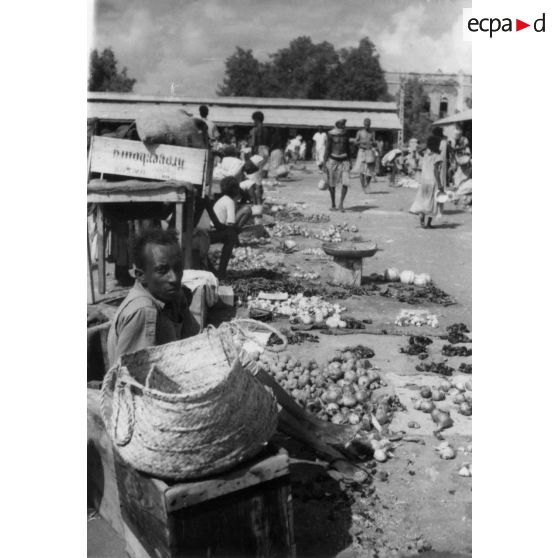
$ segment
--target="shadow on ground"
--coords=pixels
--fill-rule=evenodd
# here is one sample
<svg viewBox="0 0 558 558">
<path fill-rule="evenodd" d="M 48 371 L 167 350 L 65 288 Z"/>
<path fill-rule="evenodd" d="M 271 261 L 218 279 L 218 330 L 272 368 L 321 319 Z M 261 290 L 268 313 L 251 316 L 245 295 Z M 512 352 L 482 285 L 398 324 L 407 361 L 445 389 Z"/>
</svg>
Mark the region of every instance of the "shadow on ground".
<svg viewBox="0 0 558 558">
<path fill-rule="evenodd" d="M 346 212 L 347 211 L 358 212 L 363 212 L 370 209 L 377 209 L 378 207 L 379 206 L 369 205 L 356 205 L 358 206 L 345 207 Z"/>
</svg>

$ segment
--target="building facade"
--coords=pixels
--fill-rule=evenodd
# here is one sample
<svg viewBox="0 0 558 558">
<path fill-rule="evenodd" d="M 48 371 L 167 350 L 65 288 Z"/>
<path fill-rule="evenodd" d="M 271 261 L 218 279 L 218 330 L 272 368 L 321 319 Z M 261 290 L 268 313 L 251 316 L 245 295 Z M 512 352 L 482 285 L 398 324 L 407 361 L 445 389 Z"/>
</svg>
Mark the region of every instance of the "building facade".
<svg viewBox="0 0 558 558">
<path fill-rule="evenodd" d="M 431 117 L 435 120 L 468 110 L 472 107 L 472 75 L 461 72 L 450 74 L 439 71 L 435 73 L 397 72 L 386 72 L 385 76 L 388 86 L 388 92 L 398 100 L 402 81 L 417 78 L 422 84 L 429 99 L 429 104 L 424 108 L 430 111 Z"/>
</svg>

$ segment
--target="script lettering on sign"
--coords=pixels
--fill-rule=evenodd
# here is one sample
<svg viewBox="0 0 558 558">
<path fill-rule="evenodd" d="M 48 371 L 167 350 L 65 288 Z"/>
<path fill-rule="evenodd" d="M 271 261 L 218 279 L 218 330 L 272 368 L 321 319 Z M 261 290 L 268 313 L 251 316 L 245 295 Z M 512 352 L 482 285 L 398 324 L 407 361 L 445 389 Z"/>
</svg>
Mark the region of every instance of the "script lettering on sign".
<svg viewBox="0 0 558 558">
<path fill-rule="evenodd" d="M 90 171 L 107 174 L 112 174 L 139 178 L 161 180 L 174 180 L 199 184 L 204 184 L 204 176 L 208 153 L 207 150 L 158 144 L 149 145 L 142 143 L 144 142 L 94 136 L 91 148 L 91 160 Z"/>
</svg>

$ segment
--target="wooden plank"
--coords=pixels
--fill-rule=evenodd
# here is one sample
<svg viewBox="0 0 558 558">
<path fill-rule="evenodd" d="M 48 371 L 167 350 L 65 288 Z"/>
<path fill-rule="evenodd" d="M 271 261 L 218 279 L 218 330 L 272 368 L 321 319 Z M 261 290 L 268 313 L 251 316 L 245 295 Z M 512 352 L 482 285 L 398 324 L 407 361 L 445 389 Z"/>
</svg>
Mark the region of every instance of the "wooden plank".
<svg viewBox="0 0 558 558">
<path fill-rule="evenodd" d="M 120 501 L 116 478 L 112 443 L 105 429 L 100 412 L 100 390 L 87 389 L 87 456 L 88 460 L 87 471 L 88 499 L 98 512 L 112 527 L 119 534 L 123 534 L 123 525 L 120 508 Z"/>
<path fill-rule="evenodd" d="M 248 468 L 243 468 L 233 472 L 225 474 L 213 479 L 203 481 L 177 484 L 169 487 L 164 493 L 167 512 L 173 511 L 242 490 L 289 474 L 289 463 L 288 456 L 280 454 L 257 462 Z"/>
<path fill-rule="evenodd" d="M 186 224 L 184 234 L 184 269 L 192 269 L 192 248 L 194 224 L 194 213 L 195 195 L 188 195 L 186 202 Z M 180 228 L 183 225 L 180 221 Z M 178 229 L 182 232 L 182 228 Z"/>
<path fill-rule="evenodd" d="M 289 507 L 290 487 L 288 475 L 283 477 L 205 502 L 172 513 L 175 537 L 174 556 L 210 556 L 214 558 L 251 557 L 266 558 L 295 557 L 292 514 Z"/>
<path fill-rule="evenodd" d="M 123 461 L 121 457 L 115 451 L 115 464 L 116 478 L 121 501 L 122 517 L 127 526 L 139 541 L 149 556 L 156 556 L 160 558 L 171 558 L 172 555 L 170 551 L 172 523 L 169 519 L 165 507 L 164 495 L 161 491 L 159 485 L 152 482 L 152 478 L 137 471 Z"/>
<path fill-rule="evenodd" d="M 123 534 L 126 545 L 126 551 L 130 558 L 153 558 L 153 555 L 148 554 L 146 550 L 142 544 L 131 529 L 126 523 L 123 523 Z"/>
<path fill-rule="evenodd" d="M 162 190 L 152 191 L 146 191 L 126 193 L 121 192 L 109 193 L 102 193 L 92 192 L 87 194 L 87 203 L 116 203 L 151 202 L 183 203 L 186 199 L 186 193 L 170 189 L 167 191 Z"/>
<path fill-rule="evenodd" d="M 97 136 L 93 136 L 91 147 L 91 172 L 95 172 L 161 180 L 175 180 L 200 184 L 204 183 L 204 172 L 205 164 L 208 154 L 207 150 L 158 144 L 148 145 L 142 142 Z"/>
<path fill-rule="evenodd" d="M 183 235 L 182 231 L 183 225 L 183 211 L 184 203 L 176 203 L 175 209 L 175 213 L 176 229 L 178 232 L 178 239 L 179 245 L 182 249 L 183 243 Z M 186 257 L 185 260 L 185 268 L 188 269 L 186 262 Z"/>
<path fill-rule="evenodd" d="M 99 204 L 97 208 L 97 253 L 98 275 L 98 283 L 97 287 L 100 295 L 104 294 L 106 290 L 105 252 L 105 238 L 104 215 L 102 204 Z"/>
</svg>

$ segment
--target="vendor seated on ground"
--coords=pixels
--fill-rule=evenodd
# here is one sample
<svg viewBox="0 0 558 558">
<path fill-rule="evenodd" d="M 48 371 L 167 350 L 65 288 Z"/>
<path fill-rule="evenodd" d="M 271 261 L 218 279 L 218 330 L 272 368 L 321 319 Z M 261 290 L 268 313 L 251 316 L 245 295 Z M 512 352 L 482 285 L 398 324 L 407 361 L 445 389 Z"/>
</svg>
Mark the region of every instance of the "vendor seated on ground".
<svg viewBox="0 0 558 558">
<path fill-rule="evenodd" d="M 233 177 L 225 177 L 220 184 L 222 195 L 212 206 L 206 197 L 199 202 L 200 210 L 195 218 L 196 228 L 194 232 L 197 248 L 201 262 L 201 266 L 215 273 L 219 279 L 224 278 L 233 249 L 238 242 L 238 234 L 246 224 L 252 213 L 249 206 L 238 207 L 238 202 L 241 195 L 241 191 L 238 181 Z M 218 270 L 214 271 L 208 257 L 209 244 L 223 244 Z M 204 236 L 208 240 L 205 244 L 203 240 Z"/>
<path fill-rule="evenodd" d="M 238 156 L 237 150 L 232 146 L 228 145 L 223 148 L 222 153 L 222 158 L 219 164 L 216 165 L 213 172 L 213 178 L 217 180 L 221 180 L 226 177 L 231 176 L 237 178 L 239 181 L 243 179 L 243 169 L 245 162 L 241 159 Z"/>
<path fill-rule="evenodd" d="M 134 260 L 136 276 L 135 284 L 119 307 L 111 324 L 108 336 L 108 354 L 110 366 L 114 364 L 122 354 L 129 353 L 148 347 L 182 339 L 197 334 L 199 329 L 189 310 L 192 297 L 191 291 L 181 283 L 183 272 L 183 262 L 181 250 L 175 232 L 170 230 L 148 229 L 141 233 L 136 239 L 134 247 Z"/>
</svg>

